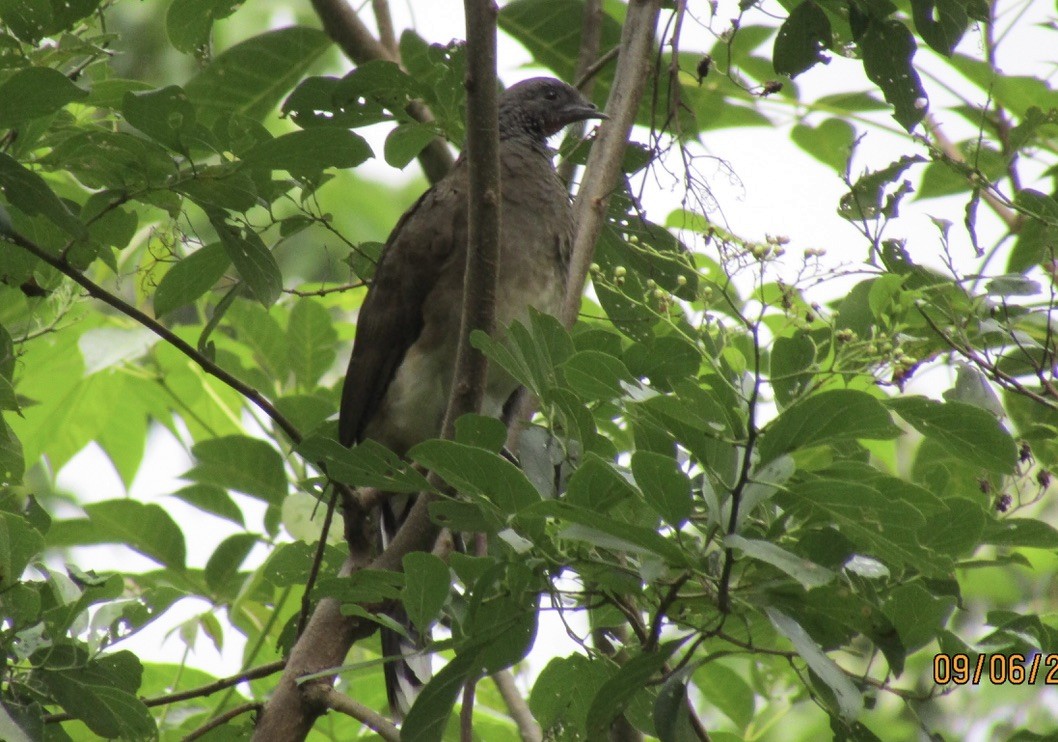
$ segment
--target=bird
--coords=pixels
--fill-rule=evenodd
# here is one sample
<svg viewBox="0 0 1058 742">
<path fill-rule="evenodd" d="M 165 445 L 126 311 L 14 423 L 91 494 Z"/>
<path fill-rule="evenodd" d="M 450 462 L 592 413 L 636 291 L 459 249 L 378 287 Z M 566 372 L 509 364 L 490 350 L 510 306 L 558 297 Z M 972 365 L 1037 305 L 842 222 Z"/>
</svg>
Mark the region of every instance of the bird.
<svg viewBox="0 0 1058 742">
<path fill-rule="evenodd" d="M 402 456 L 415 444 L 440 435 L 451 387 L 461 319 L 468 232 L 468 164 L 461 155 L 450 172 L 428 189 L 400 218 L 386 241 L 357 319 L 357 330 L 340 401 L 339 440 L 346 447 L 371 439 Z M 500 248 L 496 302 L 496 338 L 514 321 L 527 321 L 531 309 L 557 315 L 565 295 L 573 228 L 572 210 L 567 189 L 557 174 L 548 140 L 572 122 L 606 118 L 579 90 L 553 77 L 536 77 L 511 85 L 498 98 L 500 186 Z M 386 629 L 381 630 L 387 695 L 393 717 L 402 719 L 430 675 L 430 659 L 422 650 L 427 638 L 412 626 L 399 606 L 389 614 L 408 629 L 408 637 Z M 481 413 L 498 418 L 519 384 L 495 363 L 489 367 Z M 389 496 L 379 508 L 382 548 L 392 540 L 410 510 L 415 496 Z"/>
</svg>

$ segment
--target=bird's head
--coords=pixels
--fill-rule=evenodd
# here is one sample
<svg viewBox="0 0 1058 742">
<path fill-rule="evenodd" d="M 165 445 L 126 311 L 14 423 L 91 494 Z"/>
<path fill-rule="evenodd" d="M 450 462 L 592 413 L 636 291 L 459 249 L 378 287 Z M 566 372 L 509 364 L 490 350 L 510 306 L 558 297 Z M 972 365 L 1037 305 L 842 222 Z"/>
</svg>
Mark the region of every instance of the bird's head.
<svg viewBox="0 0 1058 742">
<path fill-rule="evenodd" d="M 541 143 L 569 124 L 589 119 L 603 119 L 607 117 L 575 88 L 557 79 L 548 77 L 537 77 L 514 84 L 502 94 L 498 105 L 499 129 L 501 138 L 528 136 Z"/>
</svg>

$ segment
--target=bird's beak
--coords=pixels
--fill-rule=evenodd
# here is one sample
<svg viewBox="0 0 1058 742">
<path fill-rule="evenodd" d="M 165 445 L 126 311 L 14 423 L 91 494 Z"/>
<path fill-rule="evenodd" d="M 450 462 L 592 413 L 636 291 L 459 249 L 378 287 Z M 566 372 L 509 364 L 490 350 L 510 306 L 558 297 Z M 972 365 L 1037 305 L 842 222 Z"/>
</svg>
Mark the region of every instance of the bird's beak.
<svg viewBox="0 0 1058 742">
<path fill-rule="evenodd" d="M 571 104 L 565 107 L 562 111 L 562 119 L 570 123 L 592 119 L 606 119 L 610 118 L 593 104 L 585 102 Z"/>
</svg>

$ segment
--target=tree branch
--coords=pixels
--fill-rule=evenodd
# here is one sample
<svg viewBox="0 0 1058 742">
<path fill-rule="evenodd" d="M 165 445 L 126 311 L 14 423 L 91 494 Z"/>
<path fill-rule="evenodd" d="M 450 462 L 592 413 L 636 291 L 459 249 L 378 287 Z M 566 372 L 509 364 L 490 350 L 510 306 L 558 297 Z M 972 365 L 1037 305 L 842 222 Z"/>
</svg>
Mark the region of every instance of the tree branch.
<svg viewBox="0 0 1058 742">
<path fill-rule="evenodd" d="M 575 231 L 571 260 L 569 282 L 561 319 L 568 328 L 575 323 L 580 307 L 581 298 L 597 240 L 605 217 L 609 196 L 619 182 L 624 153 L 653 62 L 654 54 L 654 38 L 660 11 L 660 0 L 631 0 L 628 7 L 614 81 L 605 110 L 609 118 L 601 123 L 586 166 L 583 180 L 574 205 Z"/>
<path fill-rule="evenodd" d="M 510 715 L 516 724 L 523 742 L 542 742 L 543 737 L 541 728 L 515 684 L 514 678 L 510 670 L 503 670 L 492 675 L 492 679 L 506 704 Z"/>
<path fill-rule="evenodd" d="M 248 712 L 258 710 L 262 704 L 258 702 L 248 702 L 235 707 L 216 717 L 199 727 L 184 737 L 182 742 L 191 742 L 204 736 L 211 731 L 224 725 L 236 717 Z"/>
<path fill-rule="evenodd" d="M 944 134 L 939 125 L 931 114 L 927 114 L 923 122 L 927 131 L 938 149 L 949 159 L 960 164 L 967 164 L 965 156 L 951 140 Z M 1020 230 L 1023 219 L 1020 215 L 1010 209 L 993 193 L 988 188 L 989 184 L 985 184 L 980 190 L 981 196 L 993 211 L 1004 223 L 1010 232 L 1016 233 Z"/>
<path fill-rule="evenodd" d="M 379 39 L 383 46 L 391 52 L 394 56 L 399 57 L 399 48 L 389 7 L 388 0 L 372 0 L 372 9 L 376 20 L 376 24 L 379 30 Z"/>
<path fill-rule="evenodd" d="M 312 4 L 326 32 L 351 60 L 358 64 L 376 60 L 382 60 L 401 63 L 396 50 L 391 50 L 374 38 L 367 27 L 345 0 L 312 0 Z M 437 137 L 417 156 L 429 181 L 435 183 L 451 170 L 454 160 L 444 140 Z M 421 123 L 430 124 L 435 120 L 428 108 L 421 101 L 412 101 L 405 109 L 408 114 Z"/>
<path fill-rule="evenodd" d="M 490 329 L 494 324 L 494 304 L 499 246 L 499 176 L 495 62 L 495 33 L 496 5 L 488 0 L 467 0 L 468 22 L 468 131 L 467 154 L 470 177 L 468 197 L 469 215 L 469 239 L 462 320 L 453 387 L 445 417 L 444 436 L 450 438 L 457 417 L 480 408 L 485 372 L 484 357 L 471 348 L 468 335 L 475 329 Z M 330 687 L 334 678 L 318 678 L 299 687 L 298 677 L 319 673 L 340 665 L 353 642 L 374 632 L 374 623 L 342 614 L 340 602 L 332 597 L 321 600 L 291 653 L 283 676 L 262 714 L 253 738 L 258 742 L 288 742 L 305 738 L 317 717 L 327 708 L 315 687 Z M 440 529 L 430 520 L 428 507 L 437 497 L 442 482 L 432 473 L 429 480 L 435 491 L 421 493 L 406 520 L 388 546 L 367 568 L 401 571 L 403 558 L 410 552 L 431 550 Z M 338 575 L 344 577 L 365 566 L 350 555 Z M 318 7 L 324 0 L 313 0 Z M 477 3 L 471 13 L 471 2 Z"/>
<path fill-rule="evenodd" d="M 587 0 L 582 17 L 581 41 L 574 73 L 574 81 L 584 78 L 585 73 L 593 64 L 598 56 L 601 36 L 602 0 Z M 582 121 L 570 127 L 564 140 L 563 151 L 570 151 L 566 146 L 582 139 L 586 130 L 586 122 Z M 560 163 L 558 170 L 559 177 L 568 185 L 571 181 L 575 166 L 574 161 L 568 157 Z M 577 86 L 586 97 L 590 98 L 594 84 L 594 78 L 586 78 L 582 85 Z"/>
<path fill-rule="evenodd" d="M 400 734 L 396 726 L 381 714 L 360 703 L 329 685 L 317 685 L 312 686 L 307 692 L 312 698 L 313 703 L 339 712 L 358 720 L 388 742 L 400 742 Z"/>
<path fill-rule="evenodd" d="M 209 696 L 216 692 L 250 680 L 266 677 L 282 670 L 286 661 L 278 660 L 227 678 L 223 678 L 209 684 L 185 691 L 167 694 L 142 700 L 145 706 L 152 707 L 167 705 L 195 698 Z M 75 717 L 68 713 L 47 714 L 43 718 L 44 723 L 59 723 L 71 720 Z"/>
<path fill-rule="evenodd" d="M 13 243 L 72 280 L 86 290 L 89 295 L 103 302 L 147 328 L 174 347 L 201 367 L 206 373 L 215 377 L 248 399 L 266 414 L 295 444 L 300 443 L 302 437 L 298 429 L 255 389 L 227 372 L 155 319 L 96 284 L 64 259 L 51 254 L 32 241 L 12 230 L 0 233 L 0 237 Z"/>
</svg>

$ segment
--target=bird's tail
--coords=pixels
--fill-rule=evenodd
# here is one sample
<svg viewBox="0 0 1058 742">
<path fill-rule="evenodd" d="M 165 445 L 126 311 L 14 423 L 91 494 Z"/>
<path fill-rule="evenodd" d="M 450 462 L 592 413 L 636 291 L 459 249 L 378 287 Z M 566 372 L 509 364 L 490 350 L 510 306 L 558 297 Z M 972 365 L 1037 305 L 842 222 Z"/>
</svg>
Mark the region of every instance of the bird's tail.
<svg viewBox="0 0 1058 742">
<path fill-rule="evenodd" d="M 398 607 L 387 614 L 403 626 L 407 632 L 407 636 L 388 629 L 380 629 L 380 635 L 383 655 L 387 660 L 384 666 L 384 674 L 387 696 L 392 716 L 398 720 L 404 719 L 421 689 L 432 676 L 431 657 L 423 651 L 430 638 L 421 633 L 411 623 L 402 607 Z"/>
<path fill-rule="evenodd" d="M 424 651 L 430 639 L 429 632 L 422 632 L 413 625 L 402 606 L 398 605 L 386 612 L 405 631 L 406 635 L 384 628 L 380 630 L 383 657 L 387 660 L 384 665 L 384 674 L 387 696 L 392 716 L 399 721 L 406 716 L 419 692 L 432 676 L 431 656 Z M 393 495 L 382 504 L 380 522 L 383 549 L 389 544 L 408 515 L 414 502 L 414 497 Z"/>
</svg>

